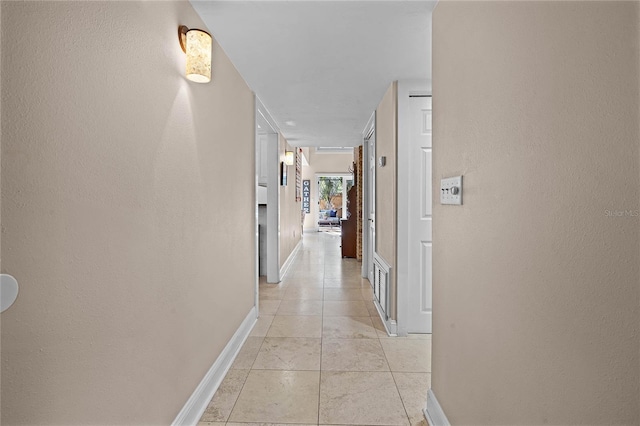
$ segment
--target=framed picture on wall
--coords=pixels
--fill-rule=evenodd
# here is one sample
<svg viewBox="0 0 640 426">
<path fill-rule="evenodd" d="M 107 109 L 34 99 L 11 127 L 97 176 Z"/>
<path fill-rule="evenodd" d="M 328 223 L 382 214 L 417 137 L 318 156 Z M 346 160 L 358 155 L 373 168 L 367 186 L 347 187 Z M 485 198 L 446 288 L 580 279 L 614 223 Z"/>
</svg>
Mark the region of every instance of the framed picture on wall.
<svg viewBox="0 0 640 426">
<path fill-rule="evenodd" d="M 281 186 L 286 186 L 287 184 L 287 165 L 283 162 L 281 162 Z"/>
<path fill-rule="evenodd" d="M 300 148 L 296 148 L 295 174 L 296 192 L 296 202 L 302 201 L 302 151 Z"/>
</svg>

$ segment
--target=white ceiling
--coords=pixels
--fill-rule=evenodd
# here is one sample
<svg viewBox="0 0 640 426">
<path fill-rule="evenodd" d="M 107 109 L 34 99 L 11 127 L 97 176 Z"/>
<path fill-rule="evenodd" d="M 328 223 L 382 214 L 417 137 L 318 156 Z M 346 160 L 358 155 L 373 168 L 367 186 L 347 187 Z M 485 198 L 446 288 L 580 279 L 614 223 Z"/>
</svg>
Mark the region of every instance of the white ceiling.
<svg viewBox="0 0 640 426">
<path fill-rule="evenodd" d="M 297 146 L 355 146 L 361 144 L 361 132 L 392 81 L 407 78 L 431 79 L 431 13 L 436 1 L 190 1 L 250 87 L 255 91 L 290 144 Z"/>
</svg>

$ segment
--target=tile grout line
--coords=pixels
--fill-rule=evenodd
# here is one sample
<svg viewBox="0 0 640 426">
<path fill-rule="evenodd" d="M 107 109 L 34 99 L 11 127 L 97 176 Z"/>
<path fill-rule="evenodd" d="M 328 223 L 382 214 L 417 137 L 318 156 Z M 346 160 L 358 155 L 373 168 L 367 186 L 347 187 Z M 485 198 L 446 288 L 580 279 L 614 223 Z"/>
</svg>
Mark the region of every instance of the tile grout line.
<svg viewBox="0 0 640 426">
<path fill-rule="evenodd" d="M 324 295 L 325 285 L 326 265 L 326 261 L 323 257 L 322 280 L 322 300 L 323 298 L 321 317 L 320 343 L 320 367 L 319 371 L 318 394 L 318 402 L 317 425 L 321 424 L 320 423 L 321 398 L 322 378 L 322 359 L 323 353 L 324 331 Z"/>
<path fill-rule="evenodd" d="M 250 367 L 241 387 L 230 411 L 224 422 L 225 424 L 229 422 L 242 392 L 250 375 L 253 370 L 253 366 L 262 347 L 266 338 L 266 335 L 270 329 L 273 323 L 273 319 L 264 336 L 262 336 L 262 342 L 257 352 L 256 357 L 253 361 Z M 226 372 L 225 379 L 229 373 L 230 372 Z M 244 349 L 244 343 L 243 345 L 240 350 Z M 273 316 L 275 320 L 275 313 Z M 258 337 L 257 335 L 253 337 Z M 246 345 L 246 340 L 245 343 Z M 215 398 L 215 393 L 214 396 Z"/>
<path fill-rule="evenodd" d="M 399 388 L 389 362 L 386 352 L 382 343 L 381 339 L 378 336 L 379 343 L 382 348 L 382 351 L 389 367 L 389 371 L 397 393 L 405 413 L 407 419 L 408 425 L 411 425 L 411 421 L 404 400 L 401 395 L 400 392 Z"/>
<path fill-rule="evenodd" d="M 250 368 L 246 376 L 243 381 L 243 383 L 237 396 L 236 397 L 232 407 L 225 419 L 224 422 L 225 424 L 229 422 L 234 410 L 247 381 L 250 374 L 252 370 L 252 368 Z M 229 373 L 228 371 L 226 375 L 225 374 L 225 379 L 227 378 L 226 377 Z M 212 399 L 215 398 L 215 393 L 214 396 Z"/>
</svg>

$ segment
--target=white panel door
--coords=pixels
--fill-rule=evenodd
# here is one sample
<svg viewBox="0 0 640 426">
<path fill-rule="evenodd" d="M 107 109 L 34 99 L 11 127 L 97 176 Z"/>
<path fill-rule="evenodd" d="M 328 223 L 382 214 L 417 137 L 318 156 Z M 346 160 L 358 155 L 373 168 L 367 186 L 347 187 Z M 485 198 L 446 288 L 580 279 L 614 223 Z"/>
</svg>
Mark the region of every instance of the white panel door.
<svg viewBox="0 0 640 426">
<path fill-rule="evenodd" d="M 268 167 L 267 134 L 261 134 L 258 138 L 258 142 L 259 146 L 258 151 L 258 185 L 266 187 L 268 182 Z"/>
<path fill-rule="evenodd" d="M 368 212 L 367 224 L 366 228 L 368 233 L 368 255 L 369 263 L 368 278 L 370 283 L 374 284 L 374 268 L 373 255 L 376 249 L 375 230 L 375 177 L 376 165 L 375 142 L 375 128 L 372 133 L 366 141 L 368 145 L 368 162 L 369 170 L 367 171 L 368 175 L 369 194 L 367 210 Z"/>
<path fill-rule="evenodd" d="M 408 272 L 409 292 L 409 306 L 407 332 L 412 333 L 432 333 L 432 125 L 432 98 L 428 96 L 416 96 L 409 99 L 409 116 L 410 120 L 409 135 L 409 185 L 408 189 L 409 197 L 409 268 Z"/>
</svg>

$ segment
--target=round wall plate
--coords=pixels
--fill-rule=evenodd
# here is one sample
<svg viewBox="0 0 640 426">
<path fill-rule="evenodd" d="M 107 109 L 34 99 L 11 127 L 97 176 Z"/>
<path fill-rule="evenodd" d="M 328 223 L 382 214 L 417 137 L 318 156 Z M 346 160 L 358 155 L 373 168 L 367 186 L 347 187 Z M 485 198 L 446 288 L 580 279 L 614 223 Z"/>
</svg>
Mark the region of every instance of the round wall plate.
<svg viewBox="0 0 640 426">
<path fill-rule="evenodd" d="M 6 274 L 0 274 L 0 312 L 3 312 L 13 305 L 18 295 L 19 289 L 17 280 L 13 276 Z"/>
</svg>

